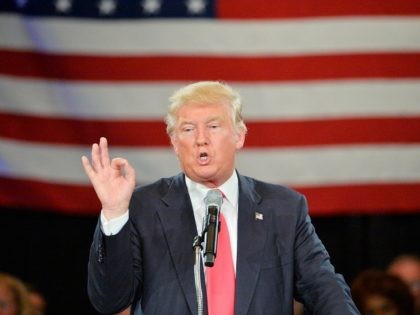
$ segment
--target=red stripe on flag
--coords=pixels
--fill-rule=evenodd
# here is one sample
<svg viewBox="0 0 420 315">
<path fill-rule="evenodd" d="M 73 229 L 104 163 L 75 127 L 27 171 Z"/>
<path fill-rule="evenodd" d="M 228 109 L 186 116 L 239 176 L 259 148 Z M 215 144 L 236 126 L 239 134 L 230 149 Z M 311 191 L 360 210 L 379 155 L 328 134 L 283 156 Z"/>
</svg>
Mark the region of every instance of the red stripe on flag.
<svg viewBox="0 0 420 315">
<path fill-rule="evenodd" d="M 118 56 L 59 55 L 8 50 L 0 50 L 0 73 L 15 76 L 67 80 L 120 81 L 171 81 L 182 80 L 187 81 L 204 80 L 251 81 L 281 81 L 359 78 L 407 78 L 420 77 L 420 53 L 373 53 L 332 55 L 251 57 L 241 56 L 228 57 L 212 56 L 180 56 L 176 57 L 162 56 Z"/>
<path fill-rule="evenodd" d="M 338 186 L 295 188 L 307 197 L 309 205 L 310 213 L 316 215 L 358 214 L 370 214 L 416 212 L 420 209 L 420 183 L 414 183 L 410 184 L 402 183 L 381 183 L 383 184 L 359 185 L 348 185 Z"/>
<path fill-rule="evenodd" d="M 256 18 L 260 19 L 269 18 L 289 18 L 306 17 L 329 16 L 342 16 L 367 15 L 371 16 L 380 15 L 420 15 L 420 2 L 417 0 L 388 0 L 384 1 L 370 0 L 355 0 L 351 1 L 341 0 L 320 0 L 316 1 L 310 0 L 289 1 L 267 0 L 262 0 L 258 1 L 252 0 L 243 0 L 239 1 L 231 0 L 218 1 L 217 11 L 219 17 L 229 19 L 243 19 Z"/>
<path fill-rule="evenodd" d="M 323 145 L 336 144 L 371 143 L 375 144 L 388 143 L 416 143 L 420 142 L 420 117 L 404 118 L 363 118 L 341 119 L 332 119 L 300 121 L 265 122 L 247 123 L 249 130 L 246 141 L 246 146 L 259 147 L 290 146 Z"/>
<path fill-rule="evenodd" d="M 131 146 L 137 146 L 166 147 L 170 145 L 170 141 L 165 130 L 165 125 L 163 121 L 142 121 L 116 120 L 79 120 L 75 119 L 43 117 L 0 113 L 0 133 L 2 137 L 6 137 L 14 139 L 48 143 L 67 144 L 91 144 L 98 141 L 99 137 L 106 136 L 112 145 Z"/>
<path fill-rule="evenodd" d="M 420 117 L 394 117 L 390 118 L 361 118 L 288 121 L 250 121 L 246 123 L 249 130 L 246 141 L 246 147 L 272 147 L 318 145 L 365 143 L 379 144 L 384 143 L 420 143 Z M 98 141 L 99 137 L 106 136 L 112 145 L 123 146 L 168 147 L 170 142 L 165 130 L 165 125 L 163 121 L 121 121 L 115 120 L 99 121 L 41 117 L 7 114 L 0 114 L 0 136 L 13 139 L 49 143 L 65 144 L 88 145 Z"/>
<path fill-rule="evenodd" d="M 99 213 L 101 206 L 92 187 L 86 186 L 68 185 L 37 181 L 33 180 L 25 180 L 0 177 L 0 204 L 4 207 L 10 206 L 13 207 L 22 207 L 34 209 L 38 209 L 48 211 L 55 211 L 72 214 L 80 214 Z"/>
<path fill-rule="evenodd" d="M 296 188 L 308 198 L 311 216 L 332 215 L 370 214 L 387 213 L 416 213 L 420 207 L 420 183 L 404 184 L 385 184 L 333 186 L 309 188 L 301 187 Z M 47 211 L 54 211 L 72 214 L 99 214 L 100 204 L 91 186 L 83 186 L 56 184 L 30 180 L 24 180 L 4 178 L 0 178 L 0 205 L 12 207 L 22 207 Z"/>
</svg>

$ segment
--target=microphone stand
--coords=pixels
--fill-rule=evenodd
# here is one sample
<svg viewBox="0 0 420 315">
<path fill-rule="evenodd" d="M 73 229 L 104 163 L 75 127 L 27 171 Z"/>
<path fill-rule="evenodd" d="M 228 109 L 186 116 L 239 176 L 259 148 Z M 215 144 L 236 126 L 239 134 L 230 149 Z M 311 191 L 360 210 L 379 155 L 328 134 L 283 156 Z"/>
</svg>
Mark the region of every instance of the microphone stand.
<svg viewBox="0 0 420 315">
<path fill-rule="evenodd" d="M 201 252 L 203 249 L 202 243 L 204 242 L 206 235 L 209 231 L 210 224 L 214 218 L 214 214 L 208 214 L 203 222 L 203 227 L 202 234 L 194 236 L 193 245 L 193 251 L 195 255 L 194 270 L 194 278 L 195 286 L 197 301 L 197 315 L 203 315 L 203 295 L 201 283 L 201 272 L 200 274 L 202 264 L 201 263 Z M 211 267 L 214 265 L 215 255 L 210 253 L 205 253 L 205 266 Z M 209 232 L 217 234 L 220 228 L 220 224 L 217 224 L 215 229 Z"/>
<path fill-rule="evenodd" d="M 210 191 L 206 196 L 205 201 L 207 209 L 207 213 L 203 221 L 202 234 L 194 237 L 193 244 L 193 252 L 195 253 L 194 272 L 194 278 L 197 301 L 197 305 L 198 315 L 203 315 L 203 295 L 201 281 L 201 252 L 203 248 L 202 244 L 205 240 L 206 243 L 204 255 L 204 266 L 213 267 L 216 255 L 217 242 L 217 238 L 220 227 L 219 215 L 222 202 L 222 195 L 220 191 L 215 192 Z"/>
<path fill-rule="evenodd" d="M 197 314 L 199 315 L 203 315 L 203 295 L 201 283 L 201 272 L 200 274 L 201 266 L 201 250 L 203 249 L 202 244 L 204 238 L 203 237 L 204 233 L 206 232 L 206 228 L 202 231 L 202 236 L 198 235 L 194 237 L 193 246 L 193 250 L 195 254 L 194 273 L 194 278 L 195 286 L 197 301 Z"/>
</svg>

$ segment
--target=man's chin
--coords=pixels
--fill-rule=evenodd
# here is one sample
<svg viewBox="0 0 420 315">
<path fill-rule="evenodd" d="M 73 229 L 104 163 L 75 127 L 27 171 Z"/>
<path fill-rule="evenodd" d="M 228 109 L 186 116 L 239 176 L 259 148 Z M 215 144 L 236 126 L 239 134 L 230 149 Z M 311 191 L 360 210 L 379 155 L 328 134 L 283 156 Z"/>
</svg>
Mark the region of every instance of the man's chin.
<svg viewBox="0 0 420 315">
<path fill-rule="evenodd" d="M 209 187 L 217 187 L 217 183 L 221 181 L 220 180 L 217 175 L 216 172 L 212 171 L 204 171 L 203 169 L 199 169 L 201 170 L 196 171 L 191 174 L 186 173 L 187 176 L 194 181 Z"/>
</svg>

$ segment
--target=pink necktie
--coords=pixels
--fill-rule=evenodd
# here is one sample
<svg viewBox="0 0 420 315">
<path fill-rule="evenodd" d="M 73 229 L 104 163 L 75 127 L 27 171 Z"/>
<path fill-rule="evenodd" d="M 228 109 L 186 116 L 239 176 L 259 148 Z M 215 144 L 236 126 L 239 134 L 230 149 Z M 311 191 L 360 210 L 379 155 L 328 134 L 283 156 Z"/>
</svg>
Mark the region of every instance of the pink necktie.
<svg viewBox="0 0 420 315">
<path fill-rule="evenodd" d="M 218 237 L 217 253 L 214 265 L 215 266 L 207 268 L 207 294 L 209 315 L 234 315 L 235 285 L 235 277 L 230 242 L 229 233 L 224 216 L 220 213 L 220 231 Z"/>
</svg>

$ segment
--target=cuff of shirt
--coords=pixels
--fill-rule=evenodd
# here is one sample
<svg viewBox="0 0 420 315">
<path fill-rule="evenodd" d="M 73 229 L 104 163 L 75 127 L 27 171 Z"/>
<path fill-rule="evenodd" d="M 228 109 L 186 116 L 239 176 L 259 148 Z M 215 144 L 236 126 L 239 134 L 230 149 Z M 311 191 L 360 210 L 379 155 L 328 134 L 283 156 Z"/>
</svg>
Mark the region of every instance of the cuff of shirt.
<svg viewBox="0 0 420 315">
<path fill-rule="evenodd" d="M 118 233 L 126 223 L 129 219 L 129 215 L 128 211 L 122 215 L 116 218 L 109 220 L 105 217 L 102 211 L 101 212 L 100 217 L 101 225 L 101 229 L 104 234 L 108 236 L 114 235 Z"/>
</svg>

